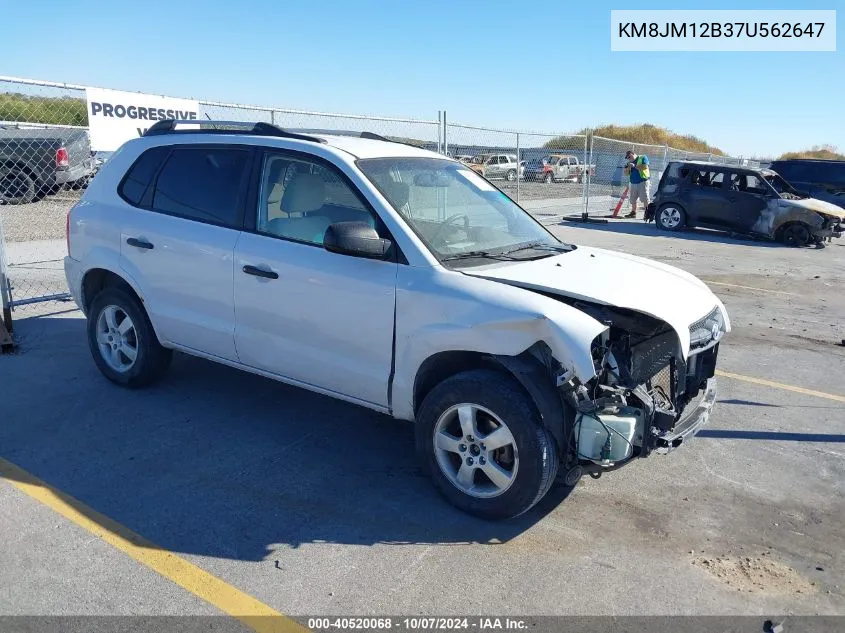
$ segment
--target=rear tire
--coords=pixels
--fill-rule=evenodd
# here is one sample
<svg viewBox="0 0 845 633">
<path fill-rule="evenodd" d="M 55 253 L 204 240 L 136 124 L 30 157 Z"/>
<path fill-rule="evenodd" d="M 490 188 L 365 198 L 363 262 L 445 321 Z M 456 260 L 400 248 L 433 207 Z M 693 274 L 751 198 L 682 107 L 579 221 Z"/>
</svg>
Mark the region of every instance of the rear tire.
<svg viewBox="0 0 845 633">
<path fill-rule="evenodd" d="M 172 350 L 162 347 L 159 342 L 143 306 L 131 293 L 122 288 L 110 287 L 103 290 L 94 298 L 88 311 L 87 328 L 89 347 L 96 365 L 106 378 L 118 385 L 130 388 L 146 386 L 160 379 L 167 369 L 172 359 Z"/>
<path fill-rule="evenodd" d="M 802 247 L 807 245 L 811 240 L 811 235 L 809 229 L 805 224 L 796 222 L 784 226 L 781 233 L 781 238 L 783 243 L 788 246 L 795 247 Z"/>
<path fill-rule="evenodd" d="M 514 170 L 508 170 L 505 177 L 508 182 L 514 182 L 516 179 L 516 171 Z"/>
<path fill-rule="evenodd" d="M 655 218 L 656 225 L 661 229 L 669 231 L 676 231 L 684 227 L 686 223 L 685 211 L 678 205 L 669 203 L 661 206 L 657 211 Z"/>
<path fill-rule="evenodd" d="M 552 184 L 554 180 L 553 176 L 551 173 L 547 173 L 543 178 L 543 182 L 547 184 Z"/>
<path fill-rule="evenodd" d="M 37 184 L 34 178 L 30 174 L 18 167 L 10 167 L 2 166 L 0 169 L 0 201 L 6 204 L 14 205 L 27 204 L 33 202 L 38 192 Z"/>
<path fill-rule="evenodd" d="M 474 370 L 460 373 L 443 381 L 426 396 L 418 412 L 416 430 L 417 449 L 424 468 L 441 494 L 452 504 L 463 511 L 484 519 L 503 519 L 515 517 L 529 510 L 547 493 L 555 479 L 558 467 L 557 447 L 548 430 L 544 427 L 532 401 L 519 384 L 506 374 L 489 370 Z"/>
</svg>

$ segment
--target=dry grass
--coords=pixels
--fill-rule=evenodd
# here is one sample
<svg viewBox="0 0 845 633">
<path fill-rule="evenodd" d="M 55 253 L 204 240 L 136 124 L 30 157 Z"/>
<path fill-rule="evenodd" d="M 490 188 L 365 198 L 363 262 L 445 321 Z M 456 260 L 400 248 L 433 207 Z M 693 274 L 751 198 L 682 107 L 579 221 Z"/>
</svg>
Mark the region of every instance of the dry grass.
<svg viewBox="0 0 845 633">
<path fill-rule="evenodd" d="M 580 134 L 592 134 L 597 136 L 640 144 L 657 145 L 667 145 L 673 148 L 693 152 L 711 153 L 715 155 L 724 155 L 723 151 L 716 147 L 710 145 L 703 140 L 693 135 L 682 135 L 651 124 L 644 123 L 636 125 L 624 126 L 611 124 L 581 131 Z M 559 143 L 558 139 L 547 142 L 546 147 L 556 147 Z"/>
<path fill-rule="evenodd" d="M 845 154 L 839 153 L 836 147 L 829 145 L 817 145 L 807 150 L 795 152 L 788 152 L 783 154 L 778 158 L 783 160 L 790 159 L 815 159 L 838 160 L 845 160 Z"/>
</svg>

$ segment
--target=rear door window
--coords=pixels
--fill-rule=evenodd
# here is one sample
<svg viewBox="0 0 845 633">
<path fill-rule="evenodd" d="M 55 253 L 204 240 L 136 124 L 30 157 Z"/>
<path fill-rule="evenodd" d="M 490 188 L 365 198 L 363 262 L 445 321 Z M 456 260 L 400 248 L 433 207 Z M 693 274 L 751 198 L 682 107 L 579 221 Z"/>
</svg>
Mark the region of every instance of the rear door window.
<svg viewBox="0 0 845 633">
<path fill-rule="evenodd" d="M 765 184 L 761 178 L 753 174 L 744 174 L 740 173 L 731 175 L 730 184 L 730 190 L 735 191 L 744 192 L 763 195 L 770 192 L 769 187 Z"/>
<path fill-rule="evenodd" d="M 248 149 L 195 146 L 174 147 L 157 179 L 152 200 L 152 210 L 189 219 L 236 228 L 241 228 L 241 210 L 245 181 L 244 177 L 250 154 Z"/>
<path fill-rule="evenodd" d="M 169 151 L 171 147 L 156 147 L 143 152 L 130 168 L 118 188 L 119 195 L 126 201 L 135 206 L 139 206 L 152 180 Z"/>
<path fill-rule="evenodd" d="M 693 170 L 691 177 L 691 184 L 704 188 L 721 189 L 724 181 L 724 172 L 707 170 Z"/>
</svg>

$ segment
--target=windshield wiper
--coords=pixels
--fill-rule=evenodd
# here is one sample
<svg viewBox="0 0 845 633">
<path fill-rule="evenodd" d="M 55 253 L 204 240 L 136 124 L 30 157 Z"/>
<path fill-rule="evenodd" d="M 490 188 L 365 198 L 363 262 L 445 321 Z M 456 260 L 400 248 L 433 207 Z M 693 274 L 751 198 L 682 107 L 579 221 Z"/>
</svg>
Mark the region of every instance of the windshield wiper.
<svg viewBox="0 0 845 633">
<path fill-rule="evenodd" d="M 492 259 L 506 261 L 518 261 L 518 258 L 508 256 L 507 253 L 500 253 L 484 250 L 475 250 L 441 257 L 441 261 L 448 261 L 477 258 Z"/>
<path fill-rule="evenodd" d="M 532 250 L 549 251 L 558 253 L 569 252 L 577 248 L 573 245 L 559 244 L 560 245 L 549 244 L 545 242 L 533 242 L 518 246 L 502 253 L 506 255 L 525 250 Z"/>
<path fill-rule="evenodd" d="M 483 258 L 504 261 L 526 261 L 532 259 L 549 256 L 544 254 L 539 257 L 514 257 L 510 254 L 525 250 L 537 250 L 558 253 L 568 252 L 575 249 L 574 245 L 571 246 L 562 244 L 558 245 L 548 244 L 544 242 L 533 242 L 518 246 L 508 250 L 495 252 L 487 250 L 478 250 L 455 254 L 442 257 L 440 261 L 447 261 L 478 258 Z"/>
</svg>

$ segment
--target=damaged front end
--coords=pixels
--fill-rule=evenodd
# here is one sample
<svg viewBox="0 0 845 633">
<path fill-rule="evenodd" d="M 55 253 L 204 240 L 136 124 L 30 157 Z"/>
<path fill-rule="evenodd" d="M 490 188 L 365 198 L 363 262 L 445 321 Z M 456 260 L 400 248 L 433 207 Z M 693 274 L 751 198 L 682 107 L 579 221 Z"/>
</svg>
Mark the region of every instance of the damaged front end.
<svg viewBox="0 0 845 633">
<path fill-rule="evenodd" d="M 566 429 L 571 434 L 569 464 L 585 463 L 599 470 L 617 466 L 635 456 L 646 457 L 652 452 L 667 453 L 678 446 L 706 423 L 715 399 L 715 369 L 720 339 L 726 330 L 725 318 L 718 306 L 690 326 L 690 349 L 684 354 L 676 331 L 665 322 L 639 312 L 582 302 L 573 302 L 575 306 L 609 327 L 593 342 L 592 351 L 596 376 L 584 384 L 572 374 L 558 374 L 557 385 L 561 397 L 576 413 Z"/>
</svg>

